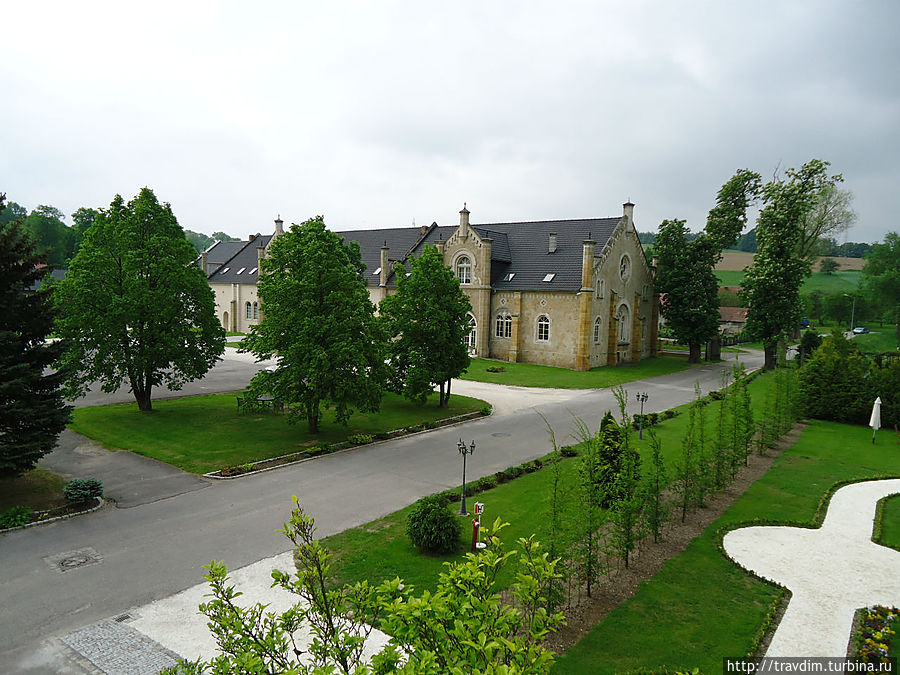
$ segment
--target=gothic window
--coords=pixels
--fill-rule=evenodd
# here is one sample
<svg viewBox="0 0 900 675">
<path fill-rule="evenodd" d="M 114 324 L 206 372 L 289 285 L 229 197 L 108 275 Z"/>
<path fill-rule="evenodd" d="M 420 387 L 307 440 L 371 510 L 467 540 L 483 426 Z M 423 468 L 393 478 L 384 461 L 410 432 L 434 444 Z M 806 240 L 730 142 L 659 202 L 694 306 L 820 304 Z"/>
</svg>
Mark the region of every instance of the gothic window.
<svg viewBox="0 0 900 675">
<path fill-rule="evenodd" d="M 601 340 L 601 320 L 598 316 L 595 320 L 593 328 L 593 340 L 594 344 L 600 344 Z"/>
<path fill-rule="evenodd" d="M 550 319 L 545 315 L 541 315 L 537 321 L 537 341 L 542 342 L 549 341 L 550 325 Z"/>
<path fill-rule="evenodd" d="M 498 338 L 511 338 L 511 315 L 507 312 L 502 312 L 496 316 L 495 335 Z"/>
<path fill-rule="evenodd" d="M 630 257 L 624 253 L 620 261 L 619 270 L 619 277 L 623 282 L 627 282 L 630 277 L 631 269 L 631 264 Z"/>
<path fill-rule="evenodd" d="M 600 299 L 604 297 L 604 280 L 598 279 L 596 282 L 596 298 Z"/>
<path fill-rule="evenodd" d="M 476 349 L 477 329 L 476 321 L 473 315 L 469 314 L 468 317 L 468 332 L 465 338 L 465 343 L 468 349 L 473 351 Z"/>
<path fill-rule="evenodd" d="M 248 319 L 252 318 L 252 311 L 251 304 L 248 300 L 245 305 L 246 314 L 246 318 Z"/>
<path fill-rule="evenodd" d="M 617 331 L 619 343 L 629 343 L 631 332 L 631 322 L 630 311 L 627 305 L 623 303 L 619 307 L 616 316 L 618 326 Z"/>
<path fill-rule="evenodd" d="M 472 269 L 470 258 L 466 256 L 461 256 L 457 262 L 457 275 L 461 284 L 467 284 L 471 283 L 471 267 Z"/>
<path fill-rule="evenodd" d="M 259 303 L 254 301 L 253 306 L 253 319 L 258 319 L 259 317 Z"/>
</svg>

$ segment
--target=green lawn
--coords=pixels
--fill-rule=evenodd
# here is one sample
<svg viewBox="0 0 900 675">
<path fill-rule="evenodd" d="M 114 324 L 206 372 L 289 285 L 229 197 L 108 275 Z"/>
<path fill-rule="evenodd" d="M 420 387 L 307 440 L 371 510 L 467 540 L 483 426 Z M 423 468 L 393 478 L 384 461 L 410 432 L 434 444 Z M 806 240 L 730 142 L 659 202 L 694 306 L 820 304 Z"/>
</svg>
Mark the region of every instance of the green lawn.
<svg viewBox="0 0 900 675">
<path fill-rule="evenodd" d="M 897 340 L 896 326 L 888 324 L 883 326 L 876 322 L 869 322 L 862 324 L 858 324 L 868 327 L 871 332 L 867 334 L 855 335 L 852 342 L 857 345 L 862 352 L 867 353 L 880 353 L 896 351 L 898 347 Z"/>
<path fill-rule="evenodd" d="M 522 363 L 513 363 L 477 358 L 472 359 L 470 367 L 461 379 L 501 384 L 535 387 L 573 389 L 605 388 L 632 381 L 673 373 L 691 368 L 686 359 L 673 356 L 661 356 L 656 358 L 642 360 L 638 362 L 617 366 L 596 368 L 589 371 L 578 371 L 562 368 Z M 486 371 L 488 367 L 503 368 L 505 372 L 494 373 Z"/>
<path fill-rule="evenodd" d="M 883 509 L 882 530 L 879 543 L 900 550 L 900 495 L 895 495 L 885 499 Z"/>
<path fill-rule="evenodd" d="M 40 468 L 36 468 L 15 479 L 5 478 L 0 480 L 0 512 L 6 511 L 14 506 L 26 506 L 34 510 L 43 510 L 63 505 L 67 503 L 63 493 L 63 487 L 66 481 L 61 477 Z"/>
<path fill-rule="evenodd" d="M 285 415 L 267 414 L 238 414 L 235 394 L 219 394 L 157 401 L 153 402 L 154 412 L 142 413 L 132 404 L 79 408 L 74 411 L 71 426 L 75 431 L 100 442 L 108 449 L 125 449 L 166 462 L 190 472 L 201 473 L 300 451 L 319 442 L 333 443 L 342 441 L 354 433 L 376 434 L 479 410 L 488 404 L 481 400 L 453 395 L 449 409 L 438 409 L 435 396 L 423 407 L 393 394 L 385 394 L 380 413 L 354 413 L 347 426 L 335 424 L 332 412 L 326 412 L 320 425 L 320 433 L 313 436 L 307 432 L 305 422 L 289 424 Z"/>
<path fill-rule="evenodd" d="M 839 481 L 886 475 L 900 475 L 900 457 L 892 430 L 879 432 L 877 445 L 871 445 L 871 432 L 866 428 L 813 420 L 798 442 L 778 458 L 772 468 L 681 554 L 671 559 L 653 579 L 641 585 L 636 595 L 614 611 L 556 664 L 553 673 L 619 673 L 638 668 L 656 669 L 664 665 L 710 673 L 721 671 L 721 657 L 745 655 L 778 593 L 774 587 L 754 579 L 734 567 L 717 549 L 719 528 L 757 518 L 813 522 L 819 500 Z M 895 503 L 890 504 L 885 524 L 885 540 L 895 541 L 900 520 Z"/>
<path fill-rule="evenodd" d="M 443 562 L 456 559 L 466 551 L 471 534 L 470 519 L 465 519 L 466 527 L 457 553 L 445 556 L 420 555 L 410 544 L 405 529 L 409 507 L 365 525 L 336 534 L 324 540 L 325 545 L 334 553 L 335 563 L 333 571 L 338 581 L 349 583 L 365 579 L 374 583 L 397 576 L 418 586 L 433 587 Z M 537 534 L 539 540 L 547 541 L 547 515 L 549 508 L 548 485 L 552 477 L 550 469 L 546 468 L 479 494 L 478 499 L 486 504 L 485 522 L 492 522 L 498 516 L 511 525 L 504 531 L 503 539 L 511 547 L 520 537 Z M 680 440 L 688 421 L 688 415 L 682 414 L 655 427 L 670 471 L 680 450 Z M 765 400 L 765 394 L 771 387 L 774 378 L 764 376 L 756 379 L 750 384 L 754 407 L 759 415 Z M 563 483 L 569 483 L 578 467 L 578 461 L 573 458 L 562 461 Z M 645 467 L 649 465 L 649 446 L 646 433 L 642 443 L 634 432 L 632 439 L 642 456 Z M 558 442 L 564 444 L 571 442 L 569 428 L 555 429 Z M 711 437 L 714 422 L 713 405 L 706 407 L 707 434 Z M 548 439 L 547 452 L 551 450 Z M 595 428 L 597 419 L 591 422 Z M 507 583 L 511 578 L 500 580 Z"/>
<path fill-rule="evenodd" d="M 829 275 L 819 272 L 815 272 L 810 276 L 806 278 L 801 288 L 801 292 L 807 293 L 817 290 L 825 294 L 851 293 L 858 288 L 862 272 L 858 270 L 845 270 Z M 721 286 L 741 286 L 744 274 L 743 270 L 716 270 L 715 273 Z"/>
</svg>

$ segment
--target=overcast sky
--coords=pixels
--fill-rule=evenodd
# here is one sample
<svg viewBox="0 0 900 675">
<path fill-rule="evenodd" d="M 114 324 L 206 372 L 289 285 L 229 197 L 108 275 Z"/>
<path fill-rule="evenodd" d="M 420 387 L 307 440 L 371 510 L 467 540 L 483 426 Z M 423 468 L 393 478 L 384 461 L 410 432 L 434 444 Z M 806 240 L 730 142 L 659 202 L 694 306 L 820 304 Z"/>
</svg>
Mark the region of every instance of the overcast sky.
<svg viewBox="0 0 900 675">
<path fill-rule="evenodd" d="M 615 216 L 630 198 L 639 230 L 655 230 L 663 218 L 686 218 L 692 229 L 701 229 L 718 189 L 738 168 L 751 168 L 770 178 L 777 167 L 797 167 L 813 157 L 829 160 L 854 194 L 859 221 L 845 239 L 872 242 L 897 229 L 900 209 L 900 1 L 652 2 L 420 2 L 222 2 L 190 0 L 137 2 L 6 2 L 0 32 L 0 192 L 29 209 L 48 203 L 68 214 L 80 206 L 103 207 L 118 193 L 130 200 L 146 184 L 171 205 L 183 228 L 208 233 L 272 232 L 275 215 L 296 223 L 321 213 L 334 230 L 455 223 L 465 201 L 475 223 Z"/>
</svg>

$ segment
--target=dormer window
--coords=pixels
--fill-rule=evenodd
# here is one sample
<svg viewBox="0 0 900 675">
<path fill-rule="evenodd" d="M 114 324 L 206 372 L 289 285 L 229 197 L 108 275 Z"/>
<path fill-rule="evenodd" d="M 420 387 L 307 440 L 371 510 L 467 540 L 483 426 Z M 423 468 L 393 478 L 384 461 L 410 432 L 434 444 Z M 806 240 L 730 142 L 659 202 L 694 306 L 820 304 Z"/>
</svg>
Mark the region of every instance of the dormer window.
<svg viewBox="0 0 900 675">
<path fill-rule="evenodd" d="M 470 258 L 466 256 L 461 256 L 457 262 L 457 275 L 461 284 L 471 284 L 471 271 L 472 267 Z"/>
<path fill-rule="evenodd" d="M 503 279 L 504 282 L 507 282 L 512 281 L 516 274 L 516 273 L 512 272 L 505 275 Z"/>
<path fill-rule="evenodd" d="M 380 267 L 379 267 L 374 270 L 373 275 L 379 275 L 381 272 L 382 268 Z"/>
<path fill-rule="evenodd" d="M 258 269 L 257 267 L 253 267 L 248 273 L 250 275 L 257 273 Z"/>
<path fill-rule="evenodd" d="M 229 267 L 225 267 L 225 268 L 221 270 L 221 274 L 223 274 L 227 273 L 230 269 Z"/>
<path fill-rule="evenodd" d="M 546 282 L 548 283 L 553 281 L 556 275 L 555 273 L 548 273 L 543 277 L 542 282 Z"/>
<path fill-rule="evenodd" d="M 247 268 L 243 267 L 236 272 L 237 276 L 238 275 L 242 274 L 245 270 Z"/>
</svg>

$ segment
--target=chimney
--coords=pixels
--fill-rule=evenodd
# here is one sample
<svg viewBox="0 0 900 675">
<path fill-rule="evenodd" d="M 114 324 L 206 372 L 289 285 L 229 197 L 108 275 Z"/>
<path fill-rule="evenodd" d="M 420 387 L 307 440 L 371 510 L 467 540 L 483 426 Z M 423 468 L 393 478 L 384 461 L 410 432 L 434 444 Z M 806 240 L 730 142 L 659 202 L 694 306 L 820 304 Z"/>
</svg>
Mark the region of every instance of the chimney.
<svg viewBox="0 0 900 675">
<path fill-rule="evenodd" d="M 283 222 L 279 214 L 274 221 L 275 225 L 275 236 L 283 234 Z"/>
<path fill-rule="evenodd" d="M 388 254 L 390 250 L 385 241 L 380 250 L 380 262 L 379 285 L 383 287 L 386 286 L 387 281 L 390 271 L 389 259 Z"/>
<path fill-rule="evenodd" d="M 254 240 L 257 235 L 251 234 L 250 233 L 248 241 L 251 242 Z"/>
<path fill-rule="evenodd" d="M 201 254 L 200 265 L 202 270 L 205 275 L 208 275 L 208 254 L 205 250 Z"/>
<path fill-rule="evenodd" d="M 257 274 L 259 274 L 261 270 L 262 265 L 262 261 L 265 255 L 265 248 L 260 244 L 257 248 Z"/>
<path fill-rule="evenodd" d="M 470 213 L 467 208 L 465 202 L 463 209 L 459 212 L 460 216 L 460 221 L 459 228 L 461 235 L 463 239 L 467 238 L 468 234 L 469 222 L 469 217 Z"/>
<path fill-rule="evenodd" d="M 548 253 L 555 253 L 557 250 L 557 233 L 551 232 L 549 235 L 549 240 Z"/>
<path fill-rule="evenodd" d="M 629 222 L 633 223 L 633 214 L 635 205 L 629 201 L 623 204 L 623 212 L 625 216 Z"/>
<path fill-rule="evenodd" d="M 591 239 L 589 234 L 589 238 L 583 241 L 582 281 L 582 288 L 590 291 L 593 287 L 593 275 L 594 253 L 596 242 Z"/>
<path fill-rule="evenodd" d="M 430 227 L 426 225 L 422 225 L 420 228 L 420 236 L 424 236 L 428 232 L 429 228 Z"/>
<path fill-rule="evenodd" d="M 438 251 L 443 255 L 445 248 L 445 242 L 441 234 L 438 241 L 435 245 Z M 434 221 L 433 225 L 435 228 L 438 224 Z"/>
</svg>

